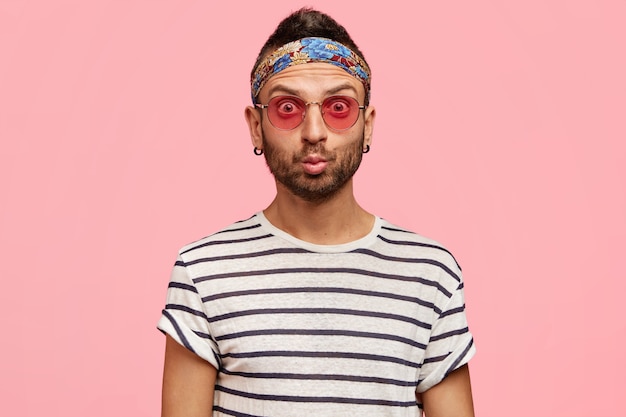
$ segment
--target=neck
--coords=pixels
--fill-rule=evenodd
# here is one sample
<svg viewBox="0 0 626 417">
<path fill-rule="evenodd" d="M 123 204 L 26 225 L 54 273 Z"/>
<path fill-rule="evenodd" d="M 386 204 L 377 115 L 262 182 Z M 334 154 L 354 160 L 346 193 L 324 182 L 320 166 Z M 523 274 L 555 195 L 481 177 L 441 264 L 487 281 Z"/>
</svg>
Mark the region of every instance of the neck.
<svg viewBox="0 0 626 417">
<path fill-rule="evenodd" d="M 343 188 L 330 198 L 321 202 L 309 202 L 290 193 L 279 184 L 277 184 L 277 194 L 274 200 L 264 211 L 266 218 L 276 227 L 297 238 L 311 243 L 329 245 L 347 243 L 366 236 L 372 229 L 374 221 L 374 216 L 363 209 L 357 202 L 353 194 L 351 179 Z"/>
</svg>

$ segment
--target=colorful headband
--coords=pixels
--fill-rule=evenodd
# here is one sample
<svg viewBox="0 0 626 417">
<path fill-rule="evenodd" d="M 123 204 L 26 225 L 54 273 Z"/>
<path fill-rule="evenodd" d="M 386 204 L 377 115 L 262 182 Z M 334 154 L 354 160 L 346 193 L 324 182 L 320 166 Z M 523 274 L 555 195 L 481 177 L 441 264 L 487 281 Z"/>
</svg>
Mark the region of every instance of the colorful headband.
<svg viewBox="0 0 626 417">
<path fill-rule="evenodd" d="M 359 80 L 364 85 L 366 101 L 369 101 L 370 85 L 370 71 L 364 59 L 342 44 L 326 38 L 308 37 L 284 45 L 276 50 L 260 63 L 255 70 L 251 79 L 252 102 L 256 104 L 256 98 L 268 79 L 290 66 L 314 62 L 330 63 L 341 68 Z"/>
</svg>

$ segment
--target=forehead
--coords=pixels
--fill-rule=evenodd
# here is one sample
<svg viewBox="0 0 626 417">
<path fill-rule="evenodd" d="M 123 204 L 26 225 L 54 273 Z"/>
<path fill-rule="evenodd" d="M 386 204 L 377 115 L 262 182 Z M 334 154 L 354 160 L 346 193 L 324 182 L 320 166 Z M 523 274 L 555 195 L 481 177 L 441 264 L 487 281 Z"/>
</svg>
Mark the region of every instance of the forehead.
<svg viewBox="0 0 626 417">
<path fill-rule="evenodd" d="M 365 89 L 362 83 L 344 70 L 334 65 L 326 63 L 307 63 L 290 67 L 280 72 L 269 79 L 259 93 L 258 97 L 262 102 L 274 95 L 287 93 L 294 94 L 306 99 L 316 99 L 326 95 L 339 93 L 346 94 L 352 91 L 356 98 L 361 101 L 364 99 Z"/>
</svg>

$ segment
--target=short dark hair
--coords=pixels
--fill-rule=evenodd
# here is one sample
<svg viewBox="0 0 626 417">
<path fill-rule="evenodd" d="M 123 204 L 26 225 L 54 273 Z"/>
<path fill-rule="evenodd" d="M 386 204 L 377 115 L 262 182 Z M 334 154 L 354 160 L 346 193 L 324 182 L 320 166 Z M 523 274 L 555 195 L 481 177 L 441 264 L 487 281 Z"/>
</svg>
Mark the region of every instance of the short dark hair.
<svg viewBox="0 0 626 417">
<path fill-rule="evenodd" d="M 330 16 L 326 14 L 308 7 L 304 7 L 289 15 L 279 23 L 275 30 L 266 41 L 261 50 L 252 69 L 251 77 L 254 77 L 254 71 L 262 60 L 270 53 L 276 49 L 288 43 L 307 37 L 318 37 L 330 39 L 344 45 L 357 54 L 367 63 L 364 56 L 348 33 L 346 29 Z"/>
</svg>

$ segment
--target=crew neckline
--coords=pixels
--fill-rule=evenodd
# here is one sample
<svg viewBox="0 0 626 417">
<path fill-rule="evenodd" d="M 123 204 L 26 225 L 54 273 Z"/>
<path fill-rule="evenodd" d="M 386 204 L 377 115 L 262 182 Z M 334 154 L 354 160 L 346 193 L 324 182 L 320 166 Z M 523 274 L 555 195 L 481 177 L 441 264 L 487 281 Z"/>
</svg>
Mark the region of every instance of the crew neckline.
<svg viewBox="0 0 626 417">
<path fill-rule="evenodd" d="M 262 211 L 258 211 L 256 215 L 262 227 L 266 229 L 272 234 L 282 239 L 287 241 L 296 246 L 312 252 L 327 253 L 336 253 L 349 252 L 359 248 L 367 247 L 373 244 L 376 240 L 380 232 L 382 225 L 382 218 L 375 216 L 375 220 L 371 230 L 368 234 L 363 237 L 356 240 L 340 244 L 332 245 L 316 244 L 299 239 L 273 225 L 266 217 Z"/>
</svg>

